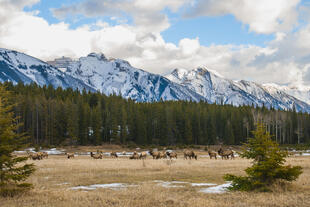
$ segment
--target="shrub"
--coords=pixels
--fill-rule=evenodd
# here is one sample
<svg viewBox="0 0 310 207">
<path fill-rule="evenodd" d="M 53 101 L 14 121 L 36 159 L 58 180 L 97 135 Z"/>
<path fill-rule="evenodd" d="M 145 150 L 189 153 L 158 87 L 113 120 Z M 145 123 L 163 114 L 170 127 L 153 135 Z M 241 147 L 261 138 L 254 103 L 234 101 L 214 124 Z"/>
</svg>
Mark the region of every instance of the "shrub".
<svg viewBox="0 0 310 207">
<path fill-rule="evenodd" d="M 277 143 L 272 140 L 270 135 L 262 124 L 258 124 L 256 129 L 253 133 L 255 138 L 249 138 L 247 143 L 243 145 L 243 151 L 240 155 L 241 157 L 249 159 L 253 159 L 253 165 L 245 170 L 247 176 L 237 176 L 229 174 L 225 175 L 224 178 L 227 181 L 232 181 L 232 186 L 228 189 L 232 190 L 249 191 L 255 190 L 260 191 L 271 191 L 270 186 L 277 181 L 286 181 L 290 182 L 296 180 L 302 172 L 302 168 L 299 166 L 284 166 L 285 159 L 288 155 L 286 151 L 282 151 L 279 147 Z"/>
</svg>

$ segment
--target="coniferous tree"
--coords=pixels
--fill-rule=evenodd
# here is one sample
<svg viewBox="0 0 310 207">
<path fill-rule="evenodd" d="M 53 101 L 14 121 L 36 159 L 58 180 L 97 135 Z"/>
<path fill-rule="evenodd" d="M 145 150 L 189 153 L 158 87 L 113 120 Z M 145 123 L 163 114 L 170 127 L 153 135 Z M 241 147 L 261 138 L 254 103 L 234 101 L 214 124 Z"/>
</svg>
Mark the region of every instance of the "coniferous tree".
<svg viewBox="0 0 310 207">
<path fill-rule="evenodd" d="M 261 123 L 257 125 L 257 129 L 253 133 L 255 138 L 250 138 L 244 146 L 244 150 L 241 154 L 241 157 L 249 159 L 253 159 L 253 165 L 245 170 L 248 176 L 237 176 L 229 174 L 224 176 L 225 180 L 232 181 L 232 185 L 230 188 L 231 190 L 250 191 L 254 190 L 263 191 L 269 191 L 272 184 L 279 180 L 288 181 L 293 181 L 297 179 L 302 172 L 302 168 L 299 166 L 284 166 L 286 156 L 287 158 L 287 152 L 280 149 L 277 143 L 272 140 L 269 132 L 266 132 L 266 128 Z"/>
<path fill-rule="evenodd" d="M 15 192 L 24 187 L 30 187 L 30 184 L 20 184 L 19 182 L 26 180 L 34 171 L 34 167 L 33 164 L 20 164 L 28 159 L 25 157 L 18 157 L 13 155 L 13 152 L 20 149 L 23 145 L 25 138 L 24 134 L 17 133 L 18 127 L 17 120 L 14 116 L 13 110 L 13 106 L 9 99 L 11 96 L 9 92 L 4 89 L 4 87 L 0 86 L 0 194 L 5 195 L 13 195 Z"/>
</svg>

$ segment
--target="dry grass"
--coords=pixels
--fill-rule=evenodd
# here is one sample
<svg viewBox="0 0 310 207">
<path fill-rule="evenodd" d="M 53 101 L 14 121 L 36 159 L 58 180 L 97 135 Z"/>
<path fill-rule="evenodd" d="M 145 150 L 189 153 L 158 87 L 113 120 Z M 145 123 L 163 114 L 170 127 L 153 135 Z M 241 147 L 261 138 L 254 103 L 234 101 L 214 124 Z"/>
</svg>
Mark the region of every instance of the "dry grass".
<svg viewBox="0 0 310 207">
<path fill-rule="evenodd" d="M 30 177 L 28 181 L 34 184 L 34 189 L 27 193 L 13 198 L 0 198 L 0 207 L 13 206 L 62 206 L 70 207 L 87 206 L 165 206 L 206 206 L 210 207 L 255 206 L 310 206 L 310 157 L 296 157 L 288 158 L 288 163 L 294 165 L 302 165 L 304 172 L 300 178 L 290 186 L 276 187 L 275 192 L 269 193 L 249 193 L 239 192 L 220 194 L 205 194 L 199 192 L 200 187 L 193 187 L 189 185 L 182 188 L 165 188 L 153 182 L 155 180 L 217 183 L 219 184 L 224 183 L 222 176 L 227 173 L 239 174 L 243 173 L 243 169 L 251 164 L 248 160 L 238 158 L 234 160 L 211 160 L 208 158 L 200 158 L 197 160 L 184 160 L 180 158 L 171 162 L 164 160 L 153 160 L 149 157 L 144 162 L 141 160 L 130 160 L 127 158 L 105 158 L 102 160 L 96 160 L 92 159 L 88 156 L 79 156 L 69 160 L 64 156 L 57 156 L 55 155 L 41 161 L 28 161 L 36 163 L 37 169 L 36 173 Z M 111 183 L 122 183 L 137 184 L 137 186 L 120 190 L 100 189 L 85 192 L 77 190 L 78 191 L 67 189 L 72 186 Z"/>
</svg>

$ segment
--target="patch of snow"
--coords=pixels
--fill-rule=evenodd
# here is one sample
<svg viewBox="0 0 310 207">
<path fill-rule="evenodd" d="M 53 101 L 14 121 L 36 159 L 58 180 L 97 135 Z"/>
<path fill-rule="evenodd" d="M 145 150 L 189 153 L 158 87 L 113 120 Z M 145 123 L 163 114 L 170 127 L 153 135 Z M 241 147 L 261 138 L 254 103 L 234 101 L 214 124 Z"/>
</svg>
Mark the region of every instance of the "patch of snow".
<svg viewBox="0 0 310 207">
<path fill-rule="evenodd" d="M 78 186 L 69 188 L 69 189 L 74 190 L 96 190 L 98 188 L 104 188 L 108 189 L 117 190 L 124 189 L 124 188 L 136 186 L 137 185 L 130 185 L 123 183 L 112 183 L 108 184 L 97 184 L 86 186 Z"/>
<path fill-rule="evenodd" d="M 302 154 L 298 153 L 294 155 L 297 156 L 310 156 L 310 153 L 300 153 Z"/>
<path fill-rule="evenodd" d="M 56 155 L 65 154 L 65 150 L 61 149 L 63 150 L 58 150 L 55 148 L 53 148 L 49 150 L 39 150 L 42 152 L 46 152 L 50 155 Z"/>
<path fill-rule="evenodd" d="M 192 186 L 214 186 L 218 184 L 210 183 L 191 183 Z"/>
<path fill-rule="evenodd" d="M 212 187 L 202 189 L 198 192 L 209 193 L 223 193 L 227 192 L 227 188 L 231 186 L 231 183 L 224 183 L 226 184 L 219 185 Z"/>
<path fill-rule="evenodd" d="M 166 188 L 181 188 L 186 186 L 183 185 L 172 185 L 175 184 L 185 184 L 188 182 L 178 181 L 170 181 L 172 182 L 167 181 L 157 180 L 152 181 L 158 183 L 157 185 L 159 185 Z"/>
<path fill-rule="evenodd" d="M 96 188 L 85 186 L 78 186 L 76 187 L 72 187 L 68 189 L 75 190 L 95 190 Z"/>
</svg>

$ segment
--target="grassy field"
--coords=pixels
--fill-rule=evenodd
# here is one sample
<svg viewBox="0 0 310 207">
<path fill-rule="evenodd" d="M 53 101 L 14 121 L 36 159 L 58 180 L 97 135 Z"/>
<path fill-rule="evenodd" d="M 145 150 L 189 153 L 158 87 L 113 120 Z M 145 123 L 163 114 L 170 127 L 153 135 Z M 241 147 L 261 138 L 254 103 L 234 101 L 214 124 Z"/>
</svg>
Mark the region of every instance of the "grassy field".
<svg viewBox="0 0 310 207">
<path fill-rule="evenodd" d="M 206 194 L 199 191 L 207 186 L 192 186 L 191 183 L 207 183 L 224 184 L 222 177 L 225 173 L 242 174 L 244 169 L 250 165 L 250 161 L 245 159 L 237 158 L 234 160 L 211 160 L 200 153 L 198 160 L 186 160 L 180 158 L 171 162 L 166 160 L 152 160 L 149 156 L 146 161 L 138 160 L 130 160 L 126 157 L 114 159 L 107 157 L 101 160 L 96 160 L 92 159 L 88 156 L 79 156 L 69 160 L 63 155 L 52 155 L 47 159 L 36 161 L 27 161 L 35 163 L 37 171 L 27 180 L 35 185 L 32 191 L 12 198 L 0 198 L 0 206 L 4 207 L 19 206 L 17 207 L 36 206 L 51 206 L 68 207 L 89 206 L 93 207 L 100 206 L 122 206 L 126 207 L 145 206 L 191 206 L 225 207 L 242 206 L 246 207 L 263 206 L 288 206 L 288 207 L 299 206 L 310 207 L 310 157 L 291 157 L 287 159 L 288 164 L 297 165 L 301 165 L 304 172 L 298 180 L 291 185 L 279 186 L 275 186 L 274 192 L 270 193 L 256 193 L 230 192 L 219 194 Z M 94 190 L 74 190 L 69 188 L 79 186 L 87 186 L 95 184 L 109 184 L 111 183 L 121 183 L 128 184 L 128 187 L 119 189 L 102 188 L 98 188 Z M 167 187 L 160 185 L 164 181 L 183 181 L 184 183 L 175 182 L 174 187 Z"/>
</svg>

